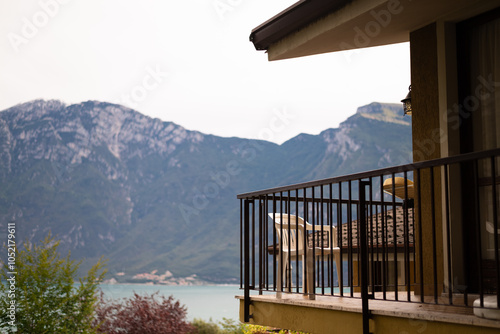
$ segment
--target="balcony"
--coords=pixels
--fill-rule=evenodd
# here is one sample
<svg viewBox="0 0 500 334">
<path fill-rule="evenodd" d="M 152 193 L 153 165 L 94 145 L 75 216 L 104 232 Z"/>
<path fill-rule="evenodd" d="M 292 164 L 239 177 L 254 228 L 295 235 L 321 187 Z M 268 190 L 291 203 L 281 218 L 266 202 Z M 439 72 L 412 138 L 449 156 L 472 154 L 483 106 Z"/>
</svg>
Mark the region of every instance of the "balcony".
<svg viewBox="0 0 500 334">
<path fill-rule="evenodd" d="M 380 333 L 403 329 L 409 333 L 418 331 L 420 325 L 430 329 L 469 333 L 498 332 L 500 325 L 500 298 L 499 219 L 500 149 L 479 152 L 248 193 L 240 194 L 241 288 L 245 293 L 240 299 L 241 321 L 297 330 L 326 333 L 333 326 L 349 332 Z"/>
</svg>

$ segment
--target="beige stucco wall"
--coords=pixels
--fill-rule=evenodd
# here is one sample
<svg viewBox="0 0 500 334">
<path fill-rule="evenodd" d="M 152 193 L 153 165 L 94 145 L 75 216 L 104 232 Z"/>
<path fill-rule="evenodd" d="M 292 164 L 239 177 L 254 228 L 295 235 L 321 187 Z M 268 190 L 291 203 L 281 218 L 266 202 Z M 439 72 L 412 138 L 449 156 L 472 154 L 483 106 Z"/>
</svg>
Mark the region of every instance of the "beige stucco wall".
<svg viewBox="0 0 500 334">
<path fill-rule="evenodd" d="M 413 153 L 414 163 L 442 157 L 439 136 L 440 128 L 439 98 L 437 25 L 434 23 L 411 33 L 410 39 L 412 91 L 412 121 Z M 433 181 L 429 169 L 423 169 L 420 175 L 420 180 L 414 176 L 416 182 L 421 181 L 417 189 L 423 189 L 420 195 L 421 203 L 416 197 L 415 229 L 417 252 L 417 282 L 423 276 L 425 294 L 430 295 L 434 293 L 433 287 L 435 283 L 439 286 L 438 295 L 442 292 L 441 287 L 444 280 L 443 265 L 443 253 L 441 173 L 441 169 L 434 169 Z M 419 271 L 420 257 L 420 248 L 422 252 L 422 258 L 423 273 Z M 437 267 L 437 282 L 434 281 L 434 267 Z M 434 250 L 438 256 L 436 257 L 437 263 L 433 262 L 433 254 Z M 434 201 L 432 201 L 431 194 L 432 187 L 434 191 Z M 420 222 L 422 232 L 420 237 L 419 226 Z M 421 288 L 417 287 L 416 292 L 420 292 Z M 433 229 L 433 216 L 435 225 Z"/>
</svg>

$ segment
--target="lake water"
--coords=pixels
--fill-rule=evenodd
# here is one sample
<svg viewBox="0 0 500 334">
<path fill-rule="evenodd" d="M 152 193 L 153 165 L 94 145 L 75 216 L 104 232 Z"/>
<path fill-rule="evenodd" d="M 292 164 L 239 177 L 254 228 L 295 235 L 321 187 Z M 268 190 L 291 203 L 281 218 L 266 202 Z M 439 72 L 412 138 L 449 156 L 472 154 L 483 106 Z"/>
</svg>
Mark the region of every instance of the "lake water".
<svg viewBox="0 0 500 334">
<path fill-rule="evenodd" d="M 135 292 L 141 295 L 150 295 L 156 292 L 167 297 L 171 295 L 187 308 L 188 315 L 187 316 L 188 320 L 199 318 L 207 321 L 211 319 L 216 322 L 226 318 L 238 321 L 239 317 L 239 300 L 235 299 L 235 295 L 243 295 L 243 291 L 237 286 L 174 286 L 152 285 L 124 284 L 116 284 L 110 285 L 102 284 L 101 288 L 107 298 L 118 299 L 132 297 Z"/>
</svg>

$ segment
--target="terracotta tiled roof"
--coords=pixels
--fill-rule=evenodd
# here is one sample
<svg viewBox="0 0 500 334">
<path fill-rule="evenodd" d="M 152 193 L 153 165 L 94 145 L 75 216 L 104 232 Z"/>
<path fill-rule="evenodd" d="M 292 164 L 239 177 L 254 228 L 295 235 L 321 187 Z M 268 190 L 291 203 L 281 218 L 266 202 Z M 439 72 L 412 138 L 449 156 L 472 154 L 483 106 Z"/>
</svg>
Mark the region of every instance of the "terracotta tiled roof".
<svg viewBox="0 0 500 334">
<path fill-rule="evenodd" d="M 394 210 L 389 210 L 385 212 L 370 216 L 367 218 L 368 230 L 369 232 L 371 224 L 373 224 L 372 233 L 368 233 L 368 246 L 381 246 L 385 243 L 382 239 L 382 226 L 384 226 L 384 237 L 386 246 L 394 246 Z M 405 211 L 407 211 L 408 219 L 408 243 L 412 245 L 414 241 L 414 224 L 413 209 L 411 208 L 406 210 L 401 207 L 397 207 L 395 212 L 396 228 L 396 245 L 404 245 L 404 219 Z M 357 248 L 358 240 L 358 221 L 352 221 L 352 246 Z M 342 246 L 348 246 L 348 224 L 344 223 L 342 226 Z M 373 243 L 369 241 L 373 239 Z"/>
<path fill-rule="evenodd" d="M 368 230 L 372 229 L 372 233 L 368 235 L 369 240 L 368 247 L 383 247 L 381 246 L 392 247 L 394 244 L 394 236 L 393 232 L 394 222 L 394 210 L 388 210 L 383 213 L 380 213 L 367 217 Z M 404 222 L 405 214 L 408 214 L 408 242 L 409 246 L 413 247 L 414 239 L 414 222 L 413 207 L 406 210 L 401 207 L 397 207 L 395 219 L 396 221 L 396 244 L 399 248 L 404 245 Z M 330 247 L 329 241 L 330 237 L 327 231 L 317 231 L 315 233 L 308 233 L 307 238 L 308 247 L 312 247 L 313 243 L 313 234 L 314 234 L 314 243 L 318 247 L 322 246 L 326 248 Z M 351 246 L 357 249 L 358 241 L 358 220 L 351 221 L 352 231 L 352 241 Z M 348 241 L 348 222 L 342 225 L 342 244 L 343 248 L 349 246 Z M 382 225 L 384 228 L 384 241 L 382 237 Z M 273 250 L 275 246 L 269 246 L 269 251 Z M 323 232 L 323 237 L 320 236 Z"/>
</svg>

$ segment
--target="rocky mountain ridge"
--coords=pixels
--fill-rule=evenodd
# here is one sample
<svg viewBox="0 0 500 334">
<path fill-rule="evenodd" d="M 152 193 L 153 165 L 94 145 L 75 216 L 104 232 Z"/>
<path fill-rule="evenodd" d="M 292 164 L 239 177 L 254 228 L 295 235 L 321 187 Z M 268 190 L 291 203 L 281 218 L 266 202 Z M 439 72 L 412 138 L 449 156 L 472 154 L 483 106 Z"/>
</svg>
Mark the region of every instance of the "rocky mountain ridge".
<svg viewBox="0 0 500 334">
<path fill-rule="evenodd" d="M 409 156 L 411 149 L 410 117 L 402 117 L 401 105 L 375 103 L 362 107 L 336 129 L 328 129 L 317 135 L 302 134 L 280 145 L 263 141 L 238 138 L 223 138 L 185 129 L 174 123 L 151 118 L 123 106 L 95 101 L 66 105 L 58 101 L 37 100 L 19 105 L 0 112 L 0 224 L 5 227 L 8 221 L 16 221 L 20 241 L 36 241 L 51 231 L 62 240 L 62 249 L 71 250 L 74 259 L 86 258 L 89 264 L 102 255 L 109 260 L 110 277 L 119 281 L 129 280 L 141 273 L 170 272 L 172 277 L 193 277 L 210 282 L 235 282 L 239 272 L 239 204 L 235 197 L 238 193 L 339 175 L 398 164 Z"/>
</svg>

